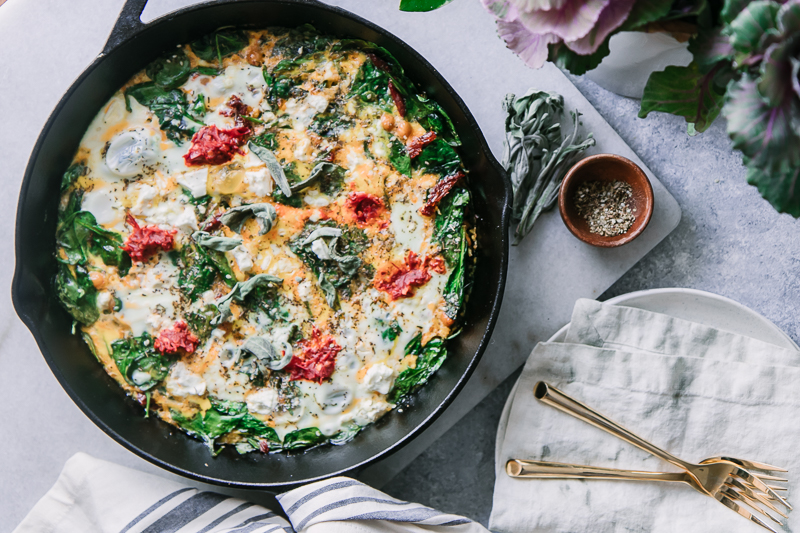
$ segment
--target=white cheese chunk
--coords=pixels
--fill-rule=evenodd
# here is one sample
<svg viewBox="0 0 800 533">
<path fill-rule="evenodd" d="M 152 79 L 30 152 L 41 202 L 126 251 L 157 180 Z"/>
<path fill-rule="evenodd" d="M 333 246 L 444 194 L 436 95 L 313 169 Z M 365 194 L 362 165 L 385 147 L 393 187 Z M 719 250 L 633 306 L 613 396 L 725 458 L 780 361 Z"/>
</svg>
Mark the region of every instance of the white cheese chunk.
<svg viewBox="0 0 800 533">
<path fill-rule="evenodd" d="M 394 370 L 383 363 L 379 363 L 370 367 L 367 372 L 364 379 L 364 385 L 371 390 L 383 394 L 388 394 L 392 387 L 393 383 L 393 378 Z"/>
<path fill-rule="evenodd" d="M 206 390 L 206 384 L 202 377 L 190 371 L 183 362 L 177 362 L 173 367 L 165 382 L 167 390 L 170 394 L 183 397 L 192 395 L 202 396 Z"/>
<path fill-rule="evenodd" d="M 258 196 L 266 196 L 271 195 L 273 189 L 271 176 L 266 168 L 262 168 L 255 170 L 249 170 L 245 172 L 244 181 L 250 192 Z"/>
<path fill-rule="evenodd" d="M 181 185 L 187 189 L 194 198 L 199 198 L 207 194 L 208 167 L 204 167 L 196 170 L 182 173 L 177 176 L 176 181 Z"/>
<path fill-rule="evenodd" d="M 272 414 L 278 406 L 279 397 L 278 392 L 274 389 L 270 387 L 259 389 L 246 397 L 247 410 L 254 414 L 267 415 Z"/>
<path fill-rule="evenodd" d="M 254 266 L 253 257 L 244 245 L 239 245 L 230 252 L 234 258 L 240 271 L 244 273 L 250 272 Z"/>
</svg>

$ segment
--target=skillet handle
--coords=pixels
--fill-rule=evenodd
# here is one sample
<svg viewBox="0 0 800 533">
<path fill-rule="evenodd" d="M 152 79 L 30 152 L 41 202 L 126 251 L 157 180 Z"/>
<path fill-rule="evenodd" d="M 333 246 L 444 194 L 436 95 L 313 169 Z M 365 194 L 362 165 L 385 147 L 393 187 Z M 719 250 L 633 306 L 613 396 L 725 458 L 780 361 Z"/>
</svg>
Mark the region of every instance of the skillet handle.
<svg viewBox="0 0 800 533">
<path fill-rule="evenodd" d="M 145 25 L 141 20 L 141 15 L 146 5 L 148 0 L 125 0 L 125 3 L 104 47 L 102 54 L 106 54 L 122 42 L 141 30 Z"/>
</svg>

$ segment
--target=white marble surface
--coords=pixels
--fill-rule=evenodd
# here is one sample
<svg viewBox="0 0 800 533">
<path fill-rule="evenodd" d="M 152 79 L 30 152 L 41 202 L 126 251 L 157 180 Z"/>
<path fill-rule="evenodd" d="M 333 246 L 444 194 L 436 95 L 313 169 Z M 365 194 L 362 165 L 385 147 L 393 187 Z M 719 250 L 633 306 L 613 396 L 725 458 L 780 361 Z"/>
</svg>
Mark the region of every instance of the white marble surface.
<svg viewBox="0 0 800 533">
<path fill-rule="evenodd" d="M 448 413 L 410 448 L 365 474 L 376 485 L 386 481 L 467 412 L 521 363 L 535 342 L 549 336 L 565 322 L 576 297 L 598 296 L 677 225 L 679 214 L 672 198 L 656 181 L 657 213 L 646 234 L 638 242 L 618 250 L 594 250 L 571 238 L 554 212 L 546 216 L 524 245 L 512 252 L 509 287 L 499 328 L 478 372 Z M 0 279 L 8 288 L 13 270 L 13 219 L 20 180 L 31 148 L 47 116 L 67 87 L 100 50 L 122 4 L 121 0 L 37 0 L 10 0 L 0 8 L 0 114 L 3 118 L 0 141 L 5 153 L 0 178 L 7 192 L 0 197 L 0 213 L 7 229 L 0 237 L 0 243 L 7 252 L 0 261 Z M 120 447 L 91 423 L 66 396 L 46 366 L 30 335 L 14 314 L 7 290 L 0 298 L 0 387 L 6 399 L 2 426 L 3 450 L 0 462 L 0 532 L 10 531 L 55 479 L 66 458 L 79 450 L 119 463 L 154 472 L 161 472 Z M 559 71 L 551 68 L 536 72 L 528 70 L 497 40 L 491 20 L 482 11 L 477 0 L 460 0 L 433 14 L 399 14 L 394 0 L 337 0 L 331 2 L 351 10 L 393 31 L 428 58 L 458 91 L 477 118 L 496 155 L 501 154 L 502 114 L 498 104 L 506 92 L 522 93 L 530 86 L 558 90 L 567 96 L 568 106 L 582 110 L 585 124 L 602 140 L 598 148 L 638 159 Z M 143 17 L 146 21 L 192 1 L 152 0 Z"/>
</svg>

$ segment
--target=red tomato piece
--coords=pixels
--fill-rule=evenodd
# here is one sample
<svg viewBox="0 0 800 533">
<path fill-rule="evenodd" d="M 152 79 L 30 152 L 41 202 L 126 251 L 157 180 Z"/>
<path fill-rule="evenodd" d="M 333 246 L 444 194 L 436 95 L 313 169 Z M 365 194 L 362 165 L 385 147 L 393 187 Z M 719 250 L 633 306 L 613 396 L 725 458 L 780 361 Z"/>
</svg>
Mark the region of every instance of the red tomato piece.
<svg viewBox="0 0 800 533">
<path fill-rule="evenodd" d="M 426 146 L 435 140 L 437 136 L 434 131 L 430 131 L 422 135 L 411 139 L 406 146 L 407 153 L 411 159 L 413 159 L 420 155 L 425 146 Z"/>
<path fill-rule="evenodd" d="M 384 207 L 383 201 L 376 196 L 363 192 L 351 192 L 347 197 L 346 205 L 353 213 L 359 224 L 365 224 L 378 217 L 381 213 Z"/>
<path fill-rule="evenodd" d="M 187 323 L 183 320 L 177 320 L 171 329 L 162 330 L 159 335 L 154 344 L 155 349 L 161 353 L 172 354 L 177 353 L 180 349 L 188 353 L 193 353 L 199 344 L 199 340 L 188 328 Z"/>
<path fill-rule="evenodd" d="M 304 380 L 321 383 L 333 374 L 337 355 L 343 349 L 330 336 L 323 337 L 320 331 L 315 327 L 312 332 L 311 337 L 298 342 L 299 353 L 295 353 L 285 369 L 290 372 L 290 380 Z"/>
<path fill-rule="evenodd" d="M 214 125 L 202 127 L 192 138 L 192 145 L 188 153 L 183 156 L 187 166 L 206 165 L 204 164 L 219 165 L 228 162 L 237 154 L 245 153 L 239 148 L 244 144 L 245 137 L 251 133 L 251 129 L 247 126 L 241 126 L 229 129 L 219 129 Z"/>
<path fill-rule="evenodd" d="M 376 275 L 373 284 L 377 289 L 386 292 L 392 300 L 413 296 L 416 288 L 421 286 L 428 282 L 432 277 L 426 268 L 426 261 L 422 261 L 417 254 L 409 250 L 403 264 L 397 265 L 390 263 L 388 268 L 381 268 Z"/>
<path fill-rule="evenodd" d="M 432 216 L 435 212 L 437 207 L 440 202 L 450 191 L 459 180 L 465 177 L 465 174 L 460 170 L 455 173 L 441 179 L 429 190 L 427 199 L 425 205 L 418 211 L 424 216 Z"/>
<path fill-rule="evenodd" d="M 169 251 L 173 249 L 174 245 L 174 236 L 178 230 L 166 230 L 153 226 L 147 226 L 141 227 L 129 212 L 126 217 L 126 222 L 134 229 L 128 237 L 122 249 L 127 252 L 133 261 L 140 262 L 144 262 L 160 250 Z"/>
</svg>

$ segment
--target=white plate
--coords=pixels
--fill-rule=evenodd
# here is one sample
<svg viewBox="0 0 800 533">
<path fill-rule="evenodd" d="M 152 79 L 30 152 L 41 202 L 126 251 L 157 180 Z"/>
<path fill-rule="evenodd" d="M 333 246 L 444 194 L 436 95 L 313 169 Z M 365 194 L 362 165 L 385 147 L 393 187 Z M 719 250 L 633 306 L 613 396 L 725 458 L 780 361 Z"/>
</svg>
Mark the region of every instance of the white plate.
<svg viewBox="0 0 800 533">
<path fill-rule="evenodd" d="M 668 315 L 758 339 L 786 349 L 800 350 L 797 344 L 785 333 L 769 320 L 752 310 L 733 300 L 711 293 L 694 289 L 666 288 L 632 292 L 607 300 L 606 303 L 637 308 Z M 510 392 L 499 421 L 495 451 L 496 471 L 501 460 L 499 456 L 507 425 L 511 404 L 511 399 L 516 395 L 518 381 Z M 564 342 L 569 323 L 552 336 L 547 342 Z"/>
</svg>

